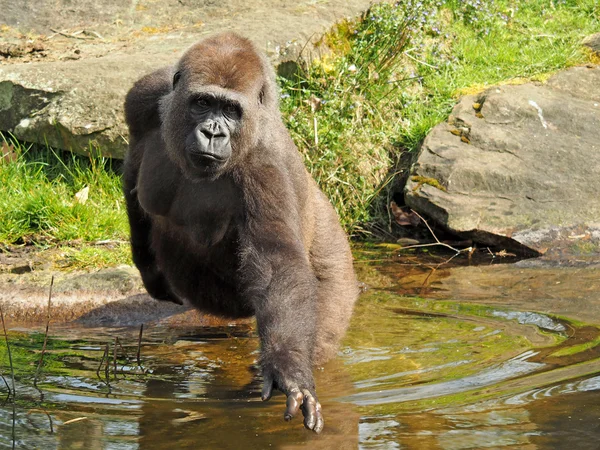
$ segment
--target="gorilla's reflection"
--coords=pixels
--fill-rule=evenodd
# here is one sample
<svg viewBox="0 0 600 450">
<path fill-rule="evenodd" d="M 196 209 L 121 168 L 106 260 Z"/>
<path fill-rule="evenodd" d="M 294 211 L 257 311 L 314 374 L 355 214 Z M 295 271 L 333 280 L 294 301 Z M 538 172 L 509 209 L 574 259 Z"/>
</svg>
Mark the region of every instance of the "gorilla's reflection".
<svg viewBox="0 0 600 450">
<path fill-rule="evenodd" d="M 307 445 L 317 449 L 353 449 L 358 447 L 358 427 L 359 415 L 354 406 L 334 401 L 352 389 L 348 375 L 340 361 L 331 361 L 323 370 L 316 371 L 321 403 L 326 414 L 325 428 L 319 436 L 303 428 L 301 424 L 302 418 L 297 416 L 292 422 L 284 422 L 282 413 L 286 398 L 282 395 L 275 395 L 268 403 L 260 400 L 261 379 L 248 369 L 242 378 L 238 372 L 241 365 L 234 364 L 227 369 L 215 371 L 211 380 L 205 384 L 189 383 L 189 377 L 178 382 L 160 380 L 174 374 L 167 371 L 156 373 L 156 377 L 147 383 L 139 424 L 140 433 L 139 446 L 140 450 L 171 448 L 174 444 L 178 449 L 199 448 L 242 449 L 247 448 L 303 448 Z"/>
</svg>

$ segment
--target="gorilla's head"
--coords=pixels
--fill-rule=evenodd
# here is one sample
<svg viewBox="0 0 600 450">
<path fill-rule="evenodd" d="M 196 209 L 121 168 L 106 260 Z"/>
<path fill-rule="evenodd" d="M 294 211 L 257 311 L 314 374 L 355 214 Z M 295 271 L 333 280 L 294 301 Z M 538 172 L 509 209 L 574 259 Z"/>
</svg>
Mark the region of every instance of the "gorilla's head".
<svg viewBox="0 0 600 450">
<path fill-rule="evenodd" d="M 258 52 L 250 41 L 232 33 L 226 33 L 204 40 L 190 48 L 177 64 L 173 76 L 173 91 L 163 98 L 161 103 L 162 131 L 170 158 L 175 161 L 188 178 L 215 178 L 239 164 L 261 139 L 261 134 L 269 132 L 269 124 L 273 118 L 279 119 L 276 88 L 273 71 L 267 60 Z"/>
</svg>

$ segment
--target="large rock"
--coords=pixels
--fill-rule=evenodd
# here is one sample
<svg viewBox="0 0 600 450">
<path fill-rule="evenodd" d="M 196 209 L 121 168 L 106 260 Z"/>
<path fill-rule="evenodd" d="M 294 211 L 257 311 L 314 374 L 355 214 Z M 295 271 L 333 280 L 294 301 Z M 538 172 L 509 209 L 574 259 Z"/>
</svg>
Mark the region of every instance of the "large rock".
<svg viewBox="0 0 600 450">
<path fill-rule="evenodd" d="M 427 215 L 451 231 L 486 245 L 497 245 L 526 252 L 543 253 L 549 248 L 574 249 L 597 252 L 600 244 L 600 67 L 576 67 L 556 74 L 545 84 L 534 83 L 495 87 L 478 95 L 464 97 L 454 109 L 449 121 L 435 127 L 425 140 L 405 190 L 406 203 L 414 209 Z"/>
<path fill-rule="evenodd" d="M 600 55 L 600 33 L 595 33 L 585 38 L 582 43 L 584 45 L 594 52 L 596 55 Z"/>
<path fill-rule="evenodd" d="M 4 22 L 11 26 L 46 34 L 36 43 L 11 42 L 10 31 L 0 30 L 0 82 L 0 131 L 10 132 L 18 139 L 31 142 L 46 143 L 54 147 L 85 153 L 96 147 L 104 156 L 123 157 L 127 144 L 127 134 L 123 119 L 124 96 L 135 80 L 152 69 L 173 63 L 187 47 L 208 34 L 224 30 L 235 31 L 251 38 L 277 62 L 296 57 L 307 42 L 343 17 L 357 14 L 370 6 L 371 0 L 341 0 L 285 2 L 278 0 L 255 0 L 249 8 L 247 1 L 237 0 L 186 2 L 179 0 L 120 2 L 113 0 L 92 1 L 42 0 L 18 2 L 11 0 L 0 0 L 0 10 L 5 12 Z"/>
</svg>

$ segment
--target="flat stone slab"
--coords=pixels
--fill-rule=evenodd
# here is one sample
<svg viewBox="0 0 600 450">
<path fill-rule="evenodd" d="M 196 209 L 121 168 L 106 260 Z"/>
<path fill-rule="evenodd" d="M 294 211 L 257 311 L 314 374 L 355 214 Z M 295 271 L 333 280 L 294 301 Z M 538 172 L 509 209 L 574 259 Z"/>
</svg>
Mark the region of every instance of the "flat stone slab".
<svg viewBox="0 0 600 450">
<path fill-rule="evenodd" d="M 415 210 L 425 214 L 450 231 L 485 245 L 492 245 L 535 254 L 557 249 L 598 253 L 600 246 L 600 67 L 573 67 L 556 74 L 544 84 L 533 83 L 495 87 L 477 95 L 463 97 L 454 109 L 448 121 L 435 127 L 426 138 L 405 189 L 406 203 Z"/>
<path fill-rule="evenodd" d="M 0 0 L 3 21 L 10 27 L 0 34 L 0 68 L 0 131 L 10 132 L 20 140 L 40 143 L 85 154 L 95 147 L 106 156 L 123 157 L 127 146 L 127 133 L 123 116 L 124 96 L 135 80 L 154 69 L 174 63 L 186 48 L 207 35 L 223 31 L 235 31 L 250 38 L 276 62 L 295 59 L 308 41 L 321 34 L 342 18 L 356 15 L 368 8 L 372 2 L 368 0 L 337 0 L 285 2 L 277 0 L 256 0 L 250 5 L 242 0 L 205 1 L 195 2 L 178 0 L 121 2 L 110 0 L 73 2 L 46 0 L 35 1 L 35 7 L 10 0 Z M 35 42 L 24 42 L 11 27 L 45 33 Z"/>
<path fill-rule="evenodd" d="M 54 275 L 50 313 L 52 325 L 64 324 L 94 327 L 102 326 L 111 327 L 138 327 L 142 324 L 163 324 L 172 327 L 227 326 L 234 321 L 202 313 L 188 305 L 180 305 L 153 299 L 145 292 L 137 269 L 129 265 L 92 272 L 67 272 L 44 270 L 35 270 L 25 273 L 0 273 L 0 305 L 6 320 L 10 326 L 27 325 L 43 325 L 47 319 L 48 303 L 51 280 Z M 237 320 L 236 323 L 253 321 L 253 319 Z"/>
</svg>

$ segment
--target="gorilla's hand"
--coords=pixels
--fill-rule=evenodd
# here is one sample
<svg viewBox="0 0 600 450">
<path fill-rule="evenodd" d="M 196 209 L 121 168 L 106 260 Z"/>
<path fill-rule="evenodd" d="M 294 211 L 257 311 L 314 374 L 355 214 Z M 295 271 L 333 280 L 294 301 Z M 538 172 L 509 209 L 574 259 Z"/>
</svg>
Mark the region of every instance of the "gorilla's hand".
<svg viewBox="0 0 600 450">
<path fill-rule="evenodd" d="M 275 386 L 287 396 L 286 407 L 284 419 L 289 422 L 298 412 L 301 408 L 304 418 L 304 425 L 307 429 L 312 430 L 316 433 L 320 433 L 324 426 L 324 420 L 321 410 L 321 406 L 314 391 L 314 382 L 310 381 L 304 383 L 291 380 L 280 374 L 277 377 L 273 369 L 265 368 L 263 371 L 263 376 L 264 382 L 262 392 L 262 400 L 266 401 L 270 399 L 273 389 Z M 280 380 L 279 384 L 275 382 L 276 378 Z M 309 389 L 308 385 L 312 386 Z"/>
</svg>

